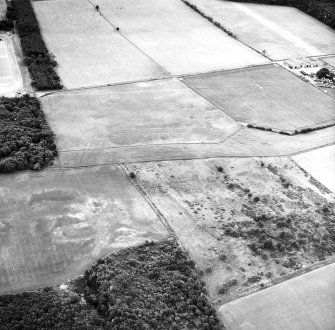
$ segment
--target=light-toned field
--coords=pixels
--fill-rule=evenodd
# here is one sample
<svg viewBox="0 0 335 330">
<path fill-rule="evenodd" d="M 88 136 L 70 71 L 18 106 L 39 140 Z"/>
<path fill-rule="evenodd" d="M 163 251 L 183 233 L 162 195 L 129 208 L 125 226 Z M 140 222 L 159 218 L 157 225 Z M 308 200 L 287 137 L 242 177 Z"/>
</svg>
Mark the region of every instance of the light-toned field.
<svg viewBox="0 0 335 330">
<path fill-rule="evenodd" d="M 62 0 L 58 1 L 44 1 L 32 2 L 41 28 L 42 34 L 49 51 L 55 55 L 58 63 L 57 69 L 63 84 L 67 88 L 73 88 L 102 85 L 113 83 L 159 78 L 166 76 L 166 72 L 118 33 L 103 18 L 88 1 L 76 0 Z"/>
<path fill-rule="evenodd" d="M 1 213 L 0 226 L 0 293 L 45 286 L 63 282 L 83 271 L 90 264 L 96 261 L 99 257 L 116 250 L 141 243 L 147 240 L 157 240 L 165 237 L 167 232 L 160 219 L 142 196 L 131 183 L 121 168 L 107 166 L 72 170 L 61 170 L 51 169 L 36 173 L 28 172 L 0 176 L 0 209 Z"/>
<path fill-rule="evenodd" d="M 60 151 L 107 148 L 121 146 L 192 143 L 220 143 L 239 129 L 240 125 L 224 113 L 209 103 L 179 81 L 174 79 L 122 85 L 79 91 L 64 92 L 48 95 L 40 99 L 45 113 L 47 114 L 49 123 L 56 134 L 58 147 Z"/>
<path fill-rule="evenodd" d="M 238 121 L 279 130 L 292 132 L 297 129 L 308 127 L 318 127 L 335 122 L 334 100 L 314 87 L 304 82 L 289 72 L 277 65 L 272 65 L 225 72 L 220 72 L 189 77 L 185 77 L 183 81 L 190 87 L 212 103 L 234 118 Z"/>
<path fill-rule="evenodd" d="M 333 56 L 331 57 L 323 58 L 323 60 L 327 63 L 331 65 L 335 68 L 335 56 Z"/>
<path fill-rule="evenodd" d="M 331 146 L 320 148 L 316 150 L 294 156 L 293 158 L 298 164 L 300 166 L 309 173 L 326 187 L 335 193 L 335 145 L 331 145 Z"/>
<path fill-rule="evenodd" d="M 335 263 L 303 275 L 259 292 L 224 305 L 219 312 L 224 324 L 228 330 L 240 330 L 244 329 L 265 330 L 280 330 L 284 329 L 291 330 L 333 330 L 335 322 Z"/>
<path fill-rule="evenodd" d="M 12 97 L 16 95 L 16 92 L 21 91 L 23 89 L 21 76 L 13 46 L 11 37 L 9 37 L 0 34 L 0 96 Z"/>
<path fill-rule="evenodd" d="M 0 0 L 0 19 L 4 18 L 6 15 L 7 8 L 6 1 L 7 0 Z"/>
<path fill-rule="evenodd" d="M 267 56 L 273 60 L 288 59 L 286 58 L 313 56 L 331 54 L 335 53 L 334 41 L 335 35 L 334 30 L 308 15 L 295 8 L 289 7 L 268 5 L 248 4 L 217 0 L 190 0 L 191 3 L 195 5 L 205 13 L 237 35 L 238 39 L 260 52 L 265 50 Z"/>
<path fill-rule="evenodd" d="M 107 0 L 98 0 L 93 3 L 98 4 L 103 15 L 115 26 L 120 27 L 120 32 L 156 61 L 173 74 L 184 74 L 202 72 L 221 69 L 228 69 L 268 63 L 267 59 L 230 37 L 194 12 L 179 0 L 117 0 L 113 1 Z"/>
<path fill-rule="evenodd" d="M 332 232 L 335 228 L 335 224 L 331 220 L 334 215 L 335 198 L 320 185 L 303 172 L 296 164 L 287 158 L 240 159 L 215 159 L 134 164 L 126 164 L 128 171 L 136 173 L 136 181 L 164 216 L 181 243 L 189 252 L 207 284 L 210 297 L 216 306 L 271 284 L 297 271 L 335 254 L 335 245 L 332 239 Z M 262 244 L 270 240 L 273 247 L 268 248 Z M 257 252 L 248 247 L 253 243 L 257 246 Z M 294 233 L 286 238 L 282 232 Z M 285 244 L 285 248 L 279 248 L 279 244 Z M 217 171 L 220 165 L 223 172 Z"/>
<path fill-rule="evenodd" d="M 229 138 L 224 143 L 212 144 L 205 143 L 193 144 L 189 143 L 179 144 L 145 145 L 97 149 L 88 149 L 60 152 L 60 160 L 63 167 L 91 166 L 95 165 L 153 161 L 170 160 L 195 159 L 222 157 L 253 157 L 258 156 L 263 157 L 286 156 L 314 149 L 322 146 L 326 146 L 335 142 L 335 126 L 310 133 L 293 136 L 279 135 L 281 134 L 254 129 L 242 129 Z"/>
</svg>

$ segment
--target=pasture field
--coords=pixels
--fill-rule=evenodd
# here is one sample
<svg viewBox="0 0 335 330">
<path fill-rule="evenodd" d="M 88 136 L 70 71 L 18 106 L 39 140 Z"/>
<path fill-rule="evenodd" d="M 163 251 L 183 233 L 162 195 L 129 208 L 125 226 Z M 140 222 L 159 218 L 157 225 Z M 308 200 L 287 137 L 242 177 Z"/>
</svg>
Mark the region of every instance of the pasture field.
<svg viewBox="0 0 335 330">
<path fill-rule="evenodd" d="M 210 71 L 221 69 L 228 69 L 268 63 L 267 59 L 229 36 L 186 6 L 179 0 L 117 0 L 113 1 L 105 0 L 98 0 L 94 2 L 100 6 L 101 13 L 115 26 L 120 27 L 120 32 L 142 50 L 166 69 L 173 74 L 185 74 Z"/>
<path fill-rule="evenodd" d="M 41 1 L 32 3 L 38 19 L 43 37 L 50 52 L 55 55 L 58 65 L 57 70 L 63 84 L 66 88 L 77 88 L 132 81 L 166 77 L 166 72 L 118 33 L 103 18 L 88 1 L 74 0 L 61 0 L 59 1 Z"/>
<path fill-rule="evenodd" d="M 154 161 L 209 158 L 222 157 L 270 157 L 291 155 L 323 146 L 335 143 L 335 127 L 331 127 L 306 134 L 302 134 L 294 136 L 288 136 L 270 132 L 254 129 L 242 129 L 229 138 L 223 143 L 214 144 L 204 143 L 197 144 L 187 143 L 182 144 L 140 145 L 121 147 L 123 146 L 99 149 L 91 149 L 60 151 L 59 157 L 62 167 L 91 166 L 95 165 Z"/>
<path fill-rule="evenodd" d="M 210 296 L 215 305 L 219 306 L 223 303 L 270 285 L 308 266 L 323 260 L 330 260 L 335 253 L 335 245 L 333 240 L 335 204 L 334 196 L 327 191 L 288 158 L 226 158 L 215 159 L 133 164 L 126 165 L 128 171 L 136 174 L 136 181 L 166 219 L 182 245 L 187 249 L 207 284 Z"/>
<path fill-rule="evenodd" d="M 305 170 L 326 187 L 334 193 L 335 193 L 335 145 L 331 145 L 326 147 L 317 149 L 309 152 L 299 154 L 293 157 L 294 161 L 301 167 Z"/>
<path fill-rule="evenodd" d="M 307 84 L 289 72 L 277 65 L 272 65 L 238 70 L 234 70 L 227 72 L 219 72 L 188 77 L 183 78 L 183 82 L 202 96 L 231 116 L 237 121 L 282 131 L 288 131 L 293 133 L 295 130 L 310 127 L 318 127 L 335 122 L 334 103 L 332 98 L 308 84 Z"/>
<path fill-rule="evenodd" d="M 92 89 L 88 90 L 55 93 L 41 98 L 43 109 L 47 116 L 50 124 L 57 136 L 57 144 L 60 151 L 103 148 L 140 145 L 186 143 L 220 143 L 240 128 L 239 124 L 176 79 L 167 79 L 162 81 L 145 82 Z"/>
<path fill-rule="evenodd" d="M 131 183 L 121 168 L 107 166 L 72 170 L 58 170 L 53 168 L 40 172 L 24 172 L 16 174 L 0 175 L 0 210 L 1 214 L 0 225 L 0 293 L 10 292 L 61 283 L 83 271 L 100 257 L 122 248 L 139 244 L 147 240 L 159 240 L 167 236 L 167 231 L 156 214 L 143 197 Z"/>
<path fill-rule="evenodd" d="M 195 5 L 203 12 L 232 32 L 244 43 L 261 52 L 265 50 L 265 55 L 274 60 L 278 60 L 296 57 L 316 56 L 321 55 L 334 54 L 335 50 L 334 43 L 335 33 L 333 29 L 295 8 L 282 6 L 264 5 L 241 3 L 217 0 L 190 0 L 191 3 Z"/>
<path fill-rule="evenodd" d="M 222 320 L 228 330 L 252 329 L 263 330 L 280 330 L 284 329 L 291 330 L 330 330 L 334 329 L 335 319 L 335 264 L 331 264 L 267 289 L 229 303 L 220 308 L 219 312 Z"/>
</svg>

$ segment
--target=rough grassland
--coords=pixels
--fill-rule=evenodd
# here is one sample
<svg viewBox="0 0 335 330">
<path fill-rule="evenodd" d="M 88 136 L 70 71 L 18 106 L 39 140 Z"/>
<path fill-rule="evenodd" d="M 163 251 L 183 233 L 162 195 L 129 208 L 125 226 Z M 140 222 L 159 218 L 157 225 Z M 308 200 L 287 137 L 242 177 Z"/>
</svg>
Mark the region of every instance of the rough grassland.
<svg viewBox="0 0 335 330">
<path fill-rule="evenodd" d="M 279 130 L 293 132 L 297 129 L 323 126 L 327 124 L 335 123 L 334 102 L 332 98 L 296 77 L 291 73 L 278 66 L 274 65 L 226 72 L 207 74 L 184 78 L 185 83 L 201 95 L 238 121 Z"/>
<path fill-rule="evenodd" d="M 163 238 L 168 233 L 152 209 L 129 181 L 123 171 L 118 167 L 107 166 L 83 169 L 61 170 L 50 169 L 42 172 L 24 172 L 13 175 L 0 175 L 1 218 L 0 223 L 0 292 L 4 293 L 26 288 L 33 288 L 65 281 L 77 274 L 98 258 L 118 249 L 138 244 L 148 239 L 157 240 Z"/>
<path fill-rule="evenodd" d="M 265 54 L 273 60 L 285 59 L 287 58 L 313 56 L 327 54 L 333 54 L 335 49 L 334 44 L 335 33 L 333 29 L 295 8 L 278 6 L 248 4 L 217 0 L 190 0 L 191 3 L 195 5 L 206 14 L 223 25 L 232 32 L 237 35 L 238 39 L 260 52 L 266 50 Z"/>
<path fill-rule="evenodd" d="M 57 69 L 63 84 L 67 88 L 73 88 L 131 81 L 165 77 L 165 71 L 157 65 L 125 39 L 110 26 L 88 1 L 76 0 L 62 1 L 39 1 L 33 3 L 34 7 L 41 29 L 42 34 L 50 52 L 56 56 L 58 64 Z"/>
<path fill-rule="evenodd" d="M 60 151 L 114 147 L 118 146 L 155 145 L 179 143 L 218 143 L 224 140 L 241 127 L 235 121 L 178 81 L 169 80 L 123 85 L 72 92 L 57 93 L 41 98 L 44 110 L 48 115 L 49 120 L 56 133 Z"/>
<path fill-rule="evenodd" d="M 115 25 L 119 27 L 121 32 L 148 55 L 173 74 L 184 74 L 202 72 L 221 69 L 228 69 L 268 63 L 267 59 L 230 37 L 186 6 L 179 0 L 126 0 L 118 0 L 114 1 L 104 0 L 95 1 L 100 7 L 101 12 Z"/>
<path fill-rule="evenodd" d="M 321 148 L 305 153 L 300 154 L 293 157 L 293 158 L 297 163 L 300 166 L 314 177 L 335 194 L 335 144 L 327 147 Z"/>
<path fill-rule="evenodd" d="M 335 198 L 323 186 L 299 169 L 294 163 L 287 159 L 227 159 L 223 159 L 165 162 L 127 165 L 128 170 L 135 173 L 137 182 L 152 200 L 176 233 L 182 245 L 187 249 L 206 280 L 211 298 L 219 305 L 225 302 L 268 285 L 307 266 L 329 258 L 335 254 Z"/>
<path fill-rule="evenodd" d="M 334 329 L 335 319 L 335 264 L 330 265 L 277 285 L 270 288 L 232 302 L 223 306 L 219 311 L 226 327 L 233 330 L 242 329 L 247 325 L 247 329 L 268 330 L 280 330 L 284 329 L 295 330 L 305 329 L 322 330 L 330 330 Z"/>
</svg>

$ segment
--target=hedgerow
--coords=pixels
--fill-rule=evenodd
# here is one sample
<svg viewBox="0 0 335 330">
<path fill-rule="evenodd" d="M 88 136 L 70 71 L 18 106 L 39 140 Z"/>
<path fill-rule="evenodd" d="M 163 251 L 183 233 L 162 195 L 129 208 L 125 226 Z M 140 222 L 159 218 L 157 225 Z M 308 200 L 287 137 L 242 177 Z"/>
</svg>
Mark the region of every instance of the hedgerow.
<svg viewBox="0 0 335 330">
<path fill-rule="evenodd" d="M 22 97 L 10 98 L 0 97 L 0 172 L 12 172 L 17 170 L 30 169 L 38 170 L 52 161 L 57 154 L 56 146 L 54 142 L 54 135 L 47 123 L 45 116 L 37 99 L 28 95 Z"/>
<path fill-rule="evenodd" d="M 13 8 L 8 16 L 15 17 L 17 23 L 16 25 L 20 39 L 22 49 L 25 59 L 25 63 L 27 64 L 32 81 L 32 86 L 38 90 L 57 89 L 61 89 L 62 87 L 59 77 L 54 69 L 57 64 L 56 62 L 49 53 L 41 35 L 40 29 L 30 0 L 12 0 Z"/>
<path fill-rule="evenodd" d="M 297 8 L 301 10 L 324 23 L 330 27 L 335 28 L 335 4 L 333 0 L 233 0 L 231 1 L 240 2 L 255 3 L 260 4 L 277 5 L 292 6 Z"/>
</svg>

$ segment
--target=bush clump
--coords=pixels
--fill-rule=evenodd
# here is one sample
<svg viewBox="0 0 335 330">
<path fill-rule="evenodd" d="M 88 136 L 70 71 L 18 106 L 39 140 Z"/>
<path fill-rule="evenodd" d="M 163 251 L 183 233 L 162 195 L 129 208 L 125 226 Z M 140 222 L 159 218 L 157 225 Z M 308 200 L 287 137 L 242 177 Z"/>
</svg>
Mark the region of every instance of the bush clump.
<svg viewBox="0 0 335 330">
<path fill-rule="evenodd" d="M 0 97 L 0 173 L 11 172 L 18 170 L 29 169 L 39 170 L 44 166 L 52 161 L 57 155 L 56 146 L 54 142 L 54 134 L 49 127 L 39 101 L 35 98 L 25 94 L 23 97 L 12 98 Z"/>
<path fill-rule="evenodd" d="M 54 69 L 57 64 L 56 62 L 49 53 L 41 35 L 40 29 L 30 0 L 12 0 L 13 5 L 12 10 L 7 11 L 9 17 L 15 18 L 17 22 L 17 28 L 21 43 L 23 53 L 25 57 L 25 62 L 28 67 L 32 82 L 32 86 L 39 90 L 58 89 L 62 88 L 59 77 Z"/>
<path fill-rule="evenodd" d="M 85 296 L 88 301 L 93 304 L 104 318 L 108 329 L 221 329 L 220 324 L 215 311 L 206 298 L 204 285 L 198 278 L 193 269 L 194 265 L 173 239 L 158 243 L 147 243 L 139 247 L 126 250 L 103 259 L 85 273 L 83 281 Z"/>
</svg>

